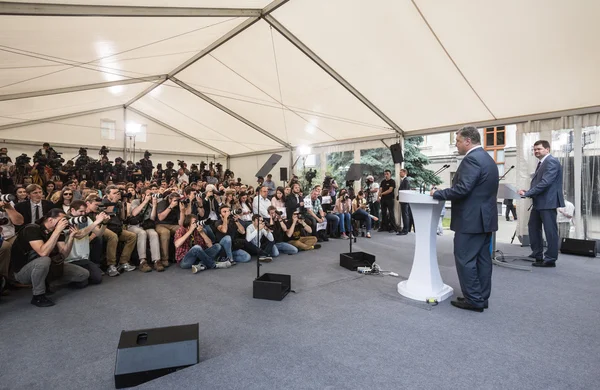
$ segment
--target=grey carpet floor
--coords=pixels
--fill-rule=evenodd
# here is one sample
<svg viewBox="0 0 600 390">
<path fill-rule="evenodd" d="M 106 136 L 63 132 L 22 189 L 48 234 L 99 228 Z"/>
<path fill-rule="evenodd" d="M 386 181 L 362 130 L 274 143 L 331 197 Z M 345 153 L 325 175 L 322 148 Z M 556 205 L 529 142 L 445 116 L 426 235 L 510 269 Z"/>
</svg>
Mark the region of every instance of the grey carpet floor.
<svg viewBox="0 0 600 390">
<path fill-rule="evenodd" d="M 114 278 L 105 277 L 103 284 L 76 291 L 63 288 L 52 297 L 58 304 L 51 308 L 37 308 L 29 304 L 30 291 L 20 290 L 0 300 L 0 389 L 114 389 L 113 375 L 116 349 L 121 330 L 199 323 L 201 363 L 140 386 L 144 389 L 596 389 L 600 388 L 600 302 L 600 259 L 561 255 L 556 269 L 533 269 L 532 273 L 494 266 L 491 307 L 482 314 L 454 309 L 447 300 L 434 307 L 399 297 L 395 284 L 409 276 L 414 248 L 414 235 L 402 237 L 380 233 L 370 240 L 362 239 L 353 248 L 375 254 L 382 268 L 400 273 L 398 278 L 359 275 L 339 267 L 339 252 L 347 252 L 348 242 L 334 239 L 317 252 L 280 257 L 261 271 L 290 274 L 295 292 L 279 302 L 252 299 L 252 281 L 255 275 L 255 262 L 223 270 L 213 270 L 196 274 L 173 267 L 162 273 L 143 274 L 137 271 Z M 452 254 L 452 233 L 438 239 L 438 256 L 443 280 L 459 292 Z M 528 249 L 501 243 L 498 248 L 509 254 L 527 255 Z"/>
</svg>

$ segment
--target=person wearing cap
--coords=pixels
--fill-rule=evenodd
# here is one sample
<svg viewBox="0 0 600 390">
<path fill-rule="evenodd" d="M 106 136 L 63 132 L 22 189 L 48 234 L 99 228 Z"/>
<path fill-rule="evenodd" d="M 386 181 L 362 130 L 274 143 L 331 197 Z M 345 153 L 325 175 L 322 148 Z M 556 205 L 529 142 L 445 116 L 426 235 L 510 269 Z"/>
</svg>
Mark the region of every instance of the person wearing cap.
<svg viewBox="0 0 600 390">
<path fill-rule="evenodd" d="M 379 183 L 375 183 L 373 175 L 366 176 L 366 185 L 364 191 L 366 195 L 366 200 L 369 206 L 370 214 L 379 219 L 380 208 L 380 204 L 377 198 L 377 196 L 379 189 Z M 379 228 L 379 224 L 378 220 L 375 224 L 374 228 L 377 229 Z"/>
</svg>

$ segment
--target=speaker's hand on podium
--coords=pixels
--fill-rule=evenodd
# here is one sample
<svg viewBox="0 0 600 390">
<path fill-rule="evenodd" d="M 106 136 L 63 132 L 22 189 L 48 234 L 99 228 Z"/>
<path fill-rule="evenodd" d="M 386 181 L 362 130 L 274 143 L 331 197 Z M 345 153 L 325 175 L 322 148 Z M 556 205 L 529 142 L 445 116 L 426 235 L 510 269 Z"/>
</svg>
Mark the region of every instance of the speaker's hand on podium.
<svg viewBox="0 0 600 390">
<path fill-rule="evenodd" d="M 430 191 L 430 196 L 433 196 L 436 191 L 438 191 L 437 187 L 434 186 Z"/>
<path fill-rule="evenodd" d="M 518 193 L 520 196 L 524 196 L 524 195 L 526 191 L 522 189 L 518 191 Z"/>
</svg>

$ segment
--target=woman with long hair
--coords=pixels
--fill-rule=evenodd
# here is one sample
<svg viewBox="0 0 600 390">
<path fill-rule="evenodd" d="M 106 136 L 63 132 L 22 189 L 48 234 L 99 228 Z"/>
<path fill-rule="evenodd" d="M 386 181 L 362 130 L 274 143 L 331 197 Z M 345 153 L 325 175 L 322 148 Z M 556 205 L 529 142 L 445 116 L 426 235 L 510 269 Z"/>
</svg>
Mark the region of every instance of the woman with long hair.
<svg viewBox="0 0 600 390">
<path fill-rule="evenodd" d="M 347 189 L 343 189 L 339 191 L 339 195 L 335 203 L 334 213 L 337 214 L 340 220 L 340 224 L 341 238 L 344 239 L 352 238 L 351 214 L 352 210 L 352 204 L 350 199 L 347 195 Z M 345 235 L 347 231 L 348 235 Z"/>
<path fill-rule="evenodd" d="M 54 193 L 55 189 L 55 185 L 54 181 L 47 181 L 44 187 L 44 191 L 45 199 L 48 200 L 49 200 L 52 194 Z"/>
<path fill-rule="evenodd" d="M 235 204 L 234 193 L 235 195 L 235 190 L 231 189 L 228 189 L 224 191 L 224 196 L 223 194 L 221 205 L 226 205 L 231 209 L 233 209 Z"/>
<path fill-rule="evenodd" d="M 252 209 L 252 205 L 246 192 L 241 192 L 239 195 L 239 204 L 242 211 L 242 215 L 240 217 L 240 222 L 245 229 L 248 226 L 252 223 L 252 217 L 253 213 Z"/>
<path fill-rule="evenodd" d="M 16 203 L 27 201 L 28 197 L 25 187 L 23 185 L 19 184 L 18 186 L 17 184 L 15 191 L 15 195 L 17 199 L 17 201 Z"/>
<path fill-rule="evenodd" d="M 271 200 L 271 205 L 278 209 L 286 207 L 285 206 L 285 201 L 284 188 L 282 187 L 277 187 L 275 194 Z"/>
<path fill-rule="evenodd" d="M 69 214 L 70 205 L 73 201 L 74 199 L 74 195 L 73 190 L 69 187 L 64 187 L 60 193 L 58 200 L 55 204 L 56 208 L 62 208 L 66 214 Z"/>
</svg>

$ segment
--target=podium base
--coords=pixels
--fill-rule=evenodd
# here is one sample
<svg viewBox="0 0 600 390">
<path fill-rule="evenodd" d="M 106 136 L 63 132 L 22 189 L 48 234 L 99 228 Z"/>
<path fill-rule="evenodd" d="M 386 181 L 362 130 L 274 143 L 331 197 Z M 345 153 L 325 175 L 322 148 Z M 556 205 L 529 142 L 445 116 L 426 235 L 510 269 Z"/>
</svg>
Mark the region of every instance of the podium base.
<svg viewBox="0 0 600 390">
<path fill-rule="evenodd" d="M 398 282 L 397 290 L 399 294 L 405 297 L 419 301 L 425 302 L 426 299 L 433 298 L 437 299 L 438 303 L 442 301 L 453 295 L 453 290 L 449 285 L 444 284 L 441 290 L 436 292 L 431 292 L 425 293 L 422 291 L 415 291 L 414 289 L 410 289 L 407 285 L 409 280 Z"/>
</svg>

